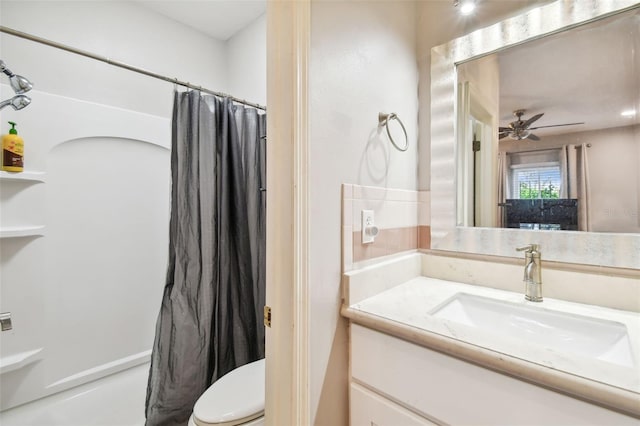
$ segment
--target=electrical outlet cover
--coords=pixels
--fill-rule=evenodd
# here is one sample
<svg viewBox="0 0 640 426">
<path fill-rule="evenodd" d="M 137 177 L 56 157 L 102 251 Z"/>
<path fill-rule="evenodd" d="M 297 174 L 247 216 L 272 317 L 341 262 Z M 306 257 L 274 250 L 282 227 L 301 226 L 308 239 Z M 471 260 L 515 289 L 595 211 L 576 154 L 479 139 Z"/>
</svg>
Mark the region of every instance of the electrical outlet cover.
<svg viewBox="0 0 640 426">
<path fill-rule="evenodd" d="M 362 210 L 362 224 L 361 228 L 362 242 L 364 244 L 373 243 L 375 237 L 372 235 L 370 235 L 366 232 L 368 227 L 371 227 L 375 225 L 374 216 L 374 210 Z"/>
</svg>

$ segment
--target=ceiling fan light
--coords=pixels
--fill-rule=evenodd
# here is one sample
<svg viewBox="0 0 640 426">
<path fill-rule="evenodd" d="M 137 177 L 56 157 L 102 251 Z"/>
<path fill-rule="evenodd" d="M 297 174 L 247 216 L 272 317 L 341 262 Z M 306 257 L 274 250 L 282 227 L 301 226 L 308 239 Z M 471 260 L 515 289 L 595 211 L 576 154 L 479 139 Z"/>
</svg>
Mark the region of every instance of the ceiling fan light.
<svg viewBox="0 0 640 426">
<path fill-rule="evenodd" d="M 510 138 L 516 140 L 521 140 L 525 139 L 529 136 L 531 132 L 528 129 L 516 128 L 509 135 Z"/>
</svg>

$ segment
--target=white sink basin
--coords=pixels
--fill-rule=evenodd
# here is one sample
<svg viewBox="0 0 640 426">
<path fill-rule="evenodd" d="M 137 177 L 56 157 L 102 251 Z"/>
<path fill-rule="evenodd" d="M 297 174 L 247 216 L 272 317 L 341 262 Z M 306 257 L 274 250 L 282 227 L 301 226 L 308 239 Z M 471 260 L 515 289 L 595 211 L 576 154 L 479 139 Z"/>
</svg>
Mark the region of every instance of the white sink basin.
<svg viewBox="0 0 640 426">
<path fill-rule="evenodd" d="M 458 293 L 442 305 L 432 311 L 432 316 L 479 329 L 502 336 L 519 339 L 524 343 L 541 345 L 556 350 L 585 356 L 628 367 L 634 366 L 632 353 L 626 326 L 622 323 L 548 310 L 543 308 L 517 304 L 464 293 Z"/>
</svg>

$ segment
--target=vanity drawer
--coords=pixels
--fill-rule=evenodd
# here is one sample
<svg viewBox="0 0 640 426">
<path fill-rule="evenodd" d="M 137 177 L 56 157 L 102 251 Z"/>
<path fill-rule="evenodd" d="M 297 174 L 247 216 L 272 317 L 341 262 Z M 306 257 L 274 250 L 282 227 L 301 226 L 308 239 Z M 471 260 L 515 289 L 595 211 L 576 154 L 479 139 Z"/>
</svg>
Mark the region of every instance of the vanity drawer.
<svg viewBox="0 0 640 426">
<path fill-rule="evenodd" d="M 352 323 L 351 328 L 351 379 L 375 390 L 386 397 L 439 423 L 485 425 L 507 424 L 512 425 L 535 424 L 592 424 L 638 425 L 638 420 L 604 408 L 554 392 L 408 342 Z"/>
<path fill-rule="evenodd" d="M 367 389 L 353 382 L 350 386 L 350 426 L 369 426 L 373 425 L 380 426 L 435 426 L 437 425 L 399 405 L 394 403 L 378 394 Z"/>
</svg>

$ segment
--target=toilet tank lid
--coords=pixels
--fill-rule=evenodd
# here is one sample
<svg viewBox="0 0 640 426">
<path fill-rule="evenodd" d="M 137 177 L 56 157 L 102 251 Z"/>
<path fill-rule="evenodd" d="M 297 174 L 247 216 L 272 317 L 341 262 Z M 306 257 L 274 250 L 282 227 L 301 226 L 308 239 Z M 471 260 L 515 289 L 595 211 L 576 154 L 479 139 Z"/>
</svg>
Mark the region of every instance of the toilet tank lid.
<svg viewBox="0 0 640 426">
<path fill-rule="evenodd" d="M 193 413 L 195 418 L 202 422 L 209 423 L 225 423 L 253 416 L 264 411 L 265 399 L 265 360 L 262 359 L 237 368 L 228 373 L 213 384 L 199 398 L 194 406 Z"/>
</svg>

